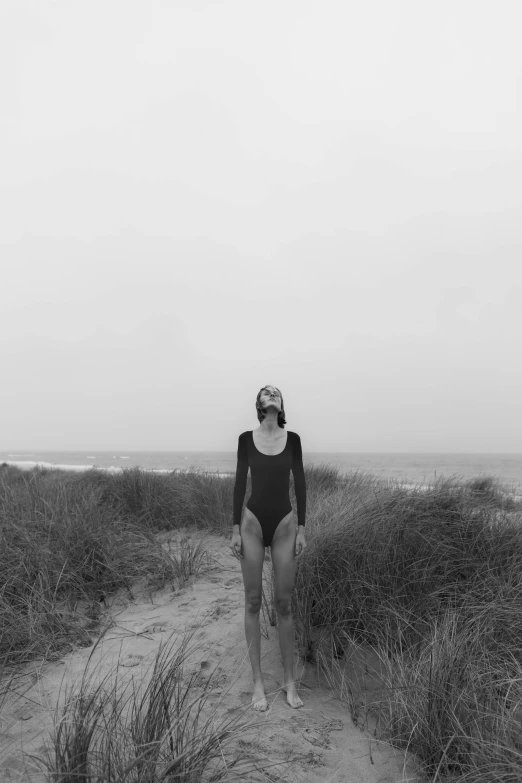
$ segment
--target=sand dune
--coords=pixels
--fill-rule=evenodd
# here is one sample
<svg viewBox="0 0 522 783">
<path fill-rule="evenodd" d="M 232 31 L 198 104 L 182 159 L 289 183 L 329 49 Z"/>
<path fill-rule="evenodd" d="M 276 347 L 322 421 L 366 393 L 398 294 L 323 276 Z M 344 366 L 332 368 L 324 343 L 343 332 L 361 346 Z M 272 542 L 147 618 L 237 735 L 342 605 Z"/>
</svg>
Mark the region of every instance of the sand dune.
<svg viewBox="0 0 522 783">
<path fill-rule="evenodd" d="M 201 672 L 202 681 L 213 672 L 214 686 L 210 698 L 220 714 L 244 711 L 251 714 L 252 676 L 244 634 L 244 597 L 240 565 L 230 554 L 227 540 L 207 533 L 203 544 L 213 559 L 214 567 L 178 591 L 168 587 L 151 594 L 135 586 L 132 600 L 122 592 L 108 600 L 105 621 L 112 625 L 99 646 L 78 649 L 53 662 L 31 664 L 26 671 L 27 688 L 11 694 L 3 709 L 0 740 L 0 780 L 44 782 L 45 777 L 27 754 L 41 755 L 49 734 L 59 693 L 83 675 L 89 655 L 100 680 L 119 663 L 118 676 L 142 676 L 140 671 L 154 659 L 161 641 L 188 628 L 194 628 L 199 648 L 193 665 Z M 414 771 L 420 768 L 414 757 L 408 757 L 387 744 L 377 741 L 369 730 L 362 730 L 353 724 L 348 706 L 338 701 L 313 664 L 305 663 L 296 655 L 296 669 L 303 708 L 291 709 L 281 688 L 282 668 L 276 627 L 268 626 L 268 639 L 262 637 L 262 666 L 269 709 L 264 713 L 255 713 L 267 729 L 244 741 L 252 743 L 252 751 L 272 761 L 287 754 L 302 755 L 307 759 L 293 765 L 284 780 L 339 783 L 390 783 L 421 780 Z M 366 672 L 361 653 L 346 656 L 346 675 L 363 685 L 366 702 L 379 695 L 379 677 Z M 179 541 L 183 533 L 178 531 L 158 534 L 163 543 Z M 264 578 L 269 579 L 271 564 L 267 558 Z M 194 540 L 205 534 L 189 531 L 188 535 Z"/>
</svg>

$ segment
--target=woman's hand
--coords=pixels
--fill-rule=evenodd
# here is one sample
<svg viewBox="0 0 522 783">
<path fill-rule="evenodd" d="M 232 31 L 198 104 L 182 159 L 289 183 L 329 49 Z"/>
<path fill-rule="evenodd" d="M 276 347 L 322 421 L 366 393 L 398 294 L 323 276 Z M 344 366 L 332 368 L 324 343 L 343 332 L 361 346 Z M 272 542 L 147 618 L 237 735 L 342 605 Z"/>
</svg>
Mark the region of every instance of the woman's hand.
<svg viewBox="0 0 522 783">
<path fill-rule="evenodd" d="M 299 530 L 296 536 L 295 545 L 295 559 L 299 558 L 303 553 L 307 545 L 306 543 L 304 531 Z"/>
<path fill-rule="evenodd" d="M 241 553 L 242 541 L 240 533 L 233 533 L 230 543 L 231 553 L 239 560 L 244 558 L 243 554 Z"/>
</svg>

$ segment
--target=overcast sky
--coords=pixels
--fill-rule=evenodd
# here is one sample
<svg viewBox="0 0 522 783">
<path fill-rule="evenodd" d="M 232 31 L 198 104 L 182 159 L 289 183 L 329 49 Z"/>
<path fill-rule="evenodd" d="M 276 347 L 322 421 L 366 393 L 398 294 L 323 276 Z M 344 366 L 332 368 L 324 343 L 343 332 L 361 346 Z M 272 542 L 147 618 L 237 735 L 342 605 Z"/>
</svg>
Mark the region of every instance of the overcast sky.
<svg viewBox="0 0 522 783">
<path fill-rule="evenodd" d="M 214 1 L 193 0 L 4 0 L 0 34 L 0 420 L 0 449 L 236 449 L 238 433 L 258 426 L 254 398 L 264 384 L 278 385 L 284 397 L 288 429 L 300 433 L 304 451 L 522 452 L 522 106 L 522 6 L 518 0 L 340 0 Z"/>
</svg>

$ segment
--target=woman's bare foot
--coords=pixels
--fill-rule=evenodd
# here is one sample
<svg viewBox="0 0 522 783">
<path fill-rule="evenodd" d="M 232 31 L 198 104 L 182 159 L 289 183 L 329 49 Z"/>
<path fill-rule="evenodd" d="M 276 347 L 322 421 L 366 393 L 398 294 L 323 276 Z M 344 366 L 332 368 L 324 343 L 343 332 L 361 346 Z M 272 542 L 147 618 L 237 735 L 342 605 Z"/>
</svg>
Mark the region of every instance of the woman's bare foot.
<svg viewBox="0 0 522 783">
<path fill-rule="evenodd" d="M 251 703 L 253 710 L 263 711 L 267 711 L 267 702 L 264 691 L 264 685 L 262 681 L 254 682 L 254 689 Z"/>
<path fill-rule="evenodd" d="M 295 682 L 291 682 L 283 686 L 283 690 L 287 695 L 287 701 L 290 706 L 294 708 L 298 708 L 304 705 L 302 701 L 297 693 Z"/>
</svg>

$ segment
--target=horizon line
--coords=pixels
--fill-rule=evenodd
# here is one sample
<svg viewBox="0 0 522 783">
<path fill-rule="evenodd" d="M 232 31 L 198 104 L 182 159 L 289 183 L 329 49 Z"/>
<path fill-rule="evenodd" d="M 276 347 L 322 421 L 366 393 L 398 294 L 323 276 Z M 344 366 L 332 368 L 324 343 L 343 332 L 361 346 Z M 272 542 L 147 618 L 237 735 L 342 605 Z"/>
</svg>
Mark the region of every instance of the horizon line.
<svg viewBox="0 0 522 783">
<path fill-rule="evenodd" d="M 121 452 L 115 456 L 122 456 L 121 451 L 125 454 L 134 454 L 146 452 L 157 453 L 199 453 L 203 452 L 208 453 L 235 453 L 236 449 L 230 450 L 206 449 L 154 449 L 148 448 L 132 449 L 116 448 L 108 449 L 85 448 L 81 449 L 64 447 L 60 449 L 40 447 L 31 449 L 29 447 L 19 448 L 17 449 L 2 449 L 3 453 L 20 451 L 33 452 L 62 453 L 68 451 L 76 453 L 84 453 L 88 451 L 93 451 L 101 453 L 110 453 L 113 451 Z M 324 450 L 305 450 L 302 454 L 328 454 L 332 453 L 343 454 L 458 454 L 517 455 L 522 456 L 522 451 L 453 451 L 449 450 L 445 451 L 421 451 L 417 450 L 399 451 L 393 451 L 389 450 L 379 451 L 360 450 L 354 451 Z"/>
</svg>

